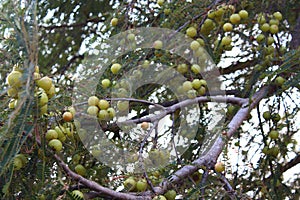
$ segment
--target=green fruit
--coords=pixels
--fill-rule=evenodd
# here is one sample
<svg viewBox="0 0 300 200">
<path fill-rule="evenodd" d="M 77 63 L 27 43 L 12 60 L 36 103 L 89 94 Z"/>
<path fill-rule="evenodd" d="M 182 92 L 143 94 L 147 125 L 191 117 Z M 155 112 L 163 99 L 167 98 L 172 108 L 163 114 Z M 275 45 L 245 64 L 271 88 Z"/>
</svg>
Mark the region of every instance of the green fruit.
<svg viewBox="0 0 300 200">
<path fill-rule="evenodd" d="M 21 158 L 15 157 L 13 163 L 15 171 L 16 170 L 20 170 L 23 166 L 23 164 Z"/>
<path fill-rule="evenodd" d="M 198 79 L 194 79 L 192 82 L 192 87 L 195 89 L 199 89 L 201 86 L 201 81 Z"/>
<path fill-rule="evenodd" d="M 270 45 L 274 43 L 274 38 L 270 36 L 267 38 L 267 44 Z"/>
<path fill-rule="evenodd" d="M 188 70 L 188 66 L 185 64 L 179 64 L 177 67 L 177 71 L 182 74 L 186 73 Z"/>
<path fill-rule="evenodd" d="M 276 76 L 275 83 L 276 85 L 280 87 L 284 84 L 285 80 L 283 77 L 279 76 L 277 78 Z"/>
<path fill-rule="evenodd" d="M 164 4 L 164 0 L 157 0 L 157 4 L 160 6 L 162 6 Z"/>
<path fill-rule="evenodd" d="M 86 170 L 84 166 L 80 164 L 79 164 L 75 166 L 75 172 L 80 175 L 83 176 L 87 175 L 86 174 Z"/>
<path fill-rule="evenodd" d="M 142 192 L 146 190 L 148 185 L 146 180 L 144 179 L 139 180 L 136 184 L 136 187 L 137 191 Z"/>
<path fill-rule="evenodd" d="M 268 32 L 270 29 L 270 25 L 268 23 L 264 23 L 264 24 L 260 26 L 260 29 L 264 32 Z"/>
<path fill-rule="evenodd" d="M 274 140 L 278 139 L 279 135 L 279 132 L 275 130 L 272 130 L 271 132 L 270 130 L 269 137 Z"/>
<path fill-rule="evenodd" d="M 186 92 L 192 89 L 193 88 L 192 83 L 191 81 L 185 81 L 182 86 L 184 91 Z"/>
<path fill-rule="evenodd" d="M 43 91 L 39 93 L 39 106 L 43 106 L 47 104 L 48 102 L 48 98 L 47 94 Z"/>
<path fill-rule="evenodd" d="M 56 139 L 58 138 L 58 134 L 55 130 L 51 129 L 49 129 L 46 134 L 45 136 L 46 140 L 51 141 L 49 140 Z"/>
<path fill-rule="evenodd" d="M 131 33 L 127 35 L 127 39 L 130 41 L 135 41 L 135 35 L 132 33 Z"/>
<path fill-rule="evenodd" d="M 215 16 L 216 16 L 214 11 L 213 10 L 209 10 L 209 13 L 208 11 L 207 17 L 211 19 L 215 18 Z"/>
<path fill-rule="evenodd" d="M 145 60 L 142 65 L 143 68 L 148 68 L 150 64 L 151 63 L 147 60 Z"/>
<path fill-rule="evenodd" d="M 274 157 L 278 157 L 277 156 L 279 153 L 279 149 L 276 145 L 274 148 L 273 146 L 270 150 L 269 148 L 269 154 Z"/>
<path fill-rule="evenodd" d="M 82 192 L 78 190 L 73 190 L 72 193 L 73 196 L 78 198 L 78 197 L 82 199 L 84 198 L 84 196 Z"/>
<path fill-rule="evenodd" d="M 175 200 L 176 196 L 176 191 L 174 190 L 170 190 L 168 191 L 163 195 L 168 199 L 166 200 Z"/>
<path fill-rule="evenodd" d="M 225 32 L 229 32 L 233 30 L 233 25 L 230 23 L 226 23 L 223 25 L 223 29 Z"/>
<path fill-rule="evenodd" d="M 278 33 L 279 29 L 277 25 L 274 24 L 270 26 L 270 32 L 273 34 Z"/>
<path fill-rule="evenodd" d="M 220 173 L 224 171 L 225 171 L 225 167 L 224 163 L 220 162 L 217 162 L 215 165 L 215 171 Z"/>
<path fill-rule="evenodd" d="M 112 119 L 115 117 L 116 113 L 114 108 L 111 107 L 107 109 L 107 111 L 111 120 Z"/>
<path fill-rule="evenodd" d="M 162 49 L 163 45 L 163 42 L 159 40 L 157 40 L 153 43 L 153 47 L 156 49 Z"/>
<path fill-rule="evenodd" d="M 197 91 L 193 89 L 192 89 L 188 91 L 187 94 L 188 98 L 193 99 L 197 97 Z"/>
<path fill-rule="evenodd" d="M 206 88 L 203 86 L 201 86 L 197 91 L 200 96 L 204 96 L 206 93 Z"/>
<path fill-rule="evenodd" d="M 152 200 L 167 200 L 163 195 L 159 195 L 157 197 L 156 195 L 153 199 L 152 197 Z"/>
<path fill-rule="evenodd" d="M 136 187 L 136 182 L 133 177 L 130 177 L 126 179 L 123 184 L 124 184 L 124 187 L 129 191 L 133 191 Z"/>
<path fill-rule="evenodd" d="M 193 64 L 191 67 L 191 71 L 196 74 L 199 74 L 201 70 L 200 66 L 196 64 Z"/>
<path fill-rule="evenodd" d="M 51 88 L 52 84 L 52 79 L 47 76 L 44 77 L 37 81 L 37 84 L 38 86 L 46 91 L 47 91 Z"/>
<path fill-rule="evenodd" d="M 274 122 L 276 122 L 280 121 L 281 117 L 278 113 L 276 113 L 272 115 L 271 118 Z"/>
<path fill-rule="evenodd" d="M 56 92 L 55 91 L 55 87 L 53 84 L 50 89 L 47 91 L 46 92 L 47 96 L 48 94 L 48 98 L 52 98 L 55 94 Z"/>
<path fill-rule="evenodd" d="M 263 114 L 263 118 L 266 120 L 270 120 L 271 118 L 271 113 L 269 111 L 265 111 Z"/>
<path fill-rule="evenodd" d="M 262 14 L 259 15 L 257 20 L 259 24 L 264 24 L 266 21 L 265 16 Z"/>
<path fill-rule="evenodd" d="M 92 116 L 98 116 L 99 108 L 96 106 L 89 106 L 87 110 L 87 113 Z"/>
<path fill-rule="evenodd" d="M 256 39 L 256 40 L 258 43 L 262 43 L 265 38 L 266 37 L 262 34 L 259 34 Z"/>
<path fill-rule="evenodd" d="M 196 36 L 197 35 L 197 31 L 195 27 L 189 27 L 186 31 L 186 35 L 192 38 Z"/>
<path fill-rule="evenodd" d="M 232 24 L 238 24 L 240 22 L 241 18 L 239 14 L 232 14 L 229 19 Z"/>
<path fill-rule="evenodd" d="M 98 104 L 98 106 L 101 110 L 105 110 L 109 108 L 109 102 L 106 100 L 101 99 Z"/>
<path fill-rule="evenodd" d="M 17 103 L 15 102 L 18 100 L 15 99 L 11 99 L 8 106 L 10 109 L 14 109 L 15 108 Z"/>
<path fill-rule="evenodd" d="M 99 102 L 99 101 L 98 97 L 94 96 L 90 96 L 92 97 L 89 97 L 88 101 L 88 105 L 91 106 L 97 106 Z"/>
<path fill-rule="evenodd" d="M 169 15 L 172 11 L 170 8 L 166 8 L 165 10 L 164 8 L 164 13 L 165 15 Z"/>
<path fill-rule="evenodd" d="M 18 96 L 18 90 L 14 87 L 10 87 L 7 91 L 8 96 L 10 97 L 17 98 Z"/>
<path fill-rule="evenodd" d="M 248 17 L 248 12 L 245 10 L 241 10 L 240 12 L 239 10 L 239 15 L 241 19 L 247 19 Z"/>
<path fill-rule="evenodd" d="M 105 90 L 107 88 L 111 85 L 111 81 L 109 79 L 105 79 L 101 81 L 102 85 L 102 86 Z"/>
<path fill-rule="evenodd" d="M 56 139 L 53 139 L 49 141 L 48 145 L 52 148 L 56 150 L 58 152 L 62 150 L 62 144 L 60 140 Z"/>
<path fill-rule="evenodd" d="M 7 82 L 9 86 L 15 87 L 19 87 L 23 84 L 21 82 L 22 73 L 18 71 L 15 71 L 15 70 L 11 72 L 7 77 Z"/>
<path fill-rule="evenodd" d="M 269 22 L 270 25 L 277 25 L 278 27 L 279 23 L 279 20 L 275 19 L 271 19 Z"/>
<path fill-rule="evenodd" d="M 129 102 L 127 101 L 118 101 L 117 106 L 118 110 L 122 112 L 126 111 L 127 109 L 128 111 L 129 106 Z"/>
<path fill-rule="evenodd" d="M 282 14 L 280 12 L 277 12 L 273 13 L 273 15 L 275 18 L 276 19 L 280 21 L 281 19 L 282 21 Z"/>
<path fill-rule="evenodd" d="M 193 51 L 197 51 L 195 50 L 199 49 L 200 45 L 201 46 L 199 42 L 197 41 L 192 41 L 190 45 L 190 47 Z"/>
<path fill-rule="evenodd" d="M 111 67 L 111 71 L 113 74 L 117 74 L 121 68 L 121 65 L 117 63 L 113 64 Z"/>
<path fill-rule="evenodd" d="M 109 112 L 108 114 L 107 110 L 100 110 L 98 114 L 98 118 L 101 120 L 105 120 L 106 122 L 109 118 Z"/>
<path fill-rule="evenodd" d="M 118 18 L 112 18 L 110 23 L 111 23 L 112 26 L 117 26 L 118 22 Z"/>
<path fill-rule="evenodd" d="M 232 40 L 231 37 L 227 36 L 226 36 L 224 37 L 223 37 L 221 41 L 221 45 L 224 46 L 230 45 Z"/>
</svg>

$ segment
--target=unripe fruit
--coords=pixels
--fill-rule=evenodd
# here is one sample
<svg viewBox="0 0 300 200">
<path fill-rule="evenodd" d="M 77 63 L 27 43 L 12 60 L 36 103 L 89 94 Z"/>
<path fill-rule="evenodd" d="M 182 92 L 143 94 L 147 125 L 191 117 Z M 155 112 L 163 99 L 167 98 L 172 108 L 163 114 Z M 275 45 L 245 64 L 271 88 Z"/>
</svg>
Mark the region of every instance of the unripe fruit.
<svg viewBox="0 0 300 200">
<path fill-rule="evenodd" d="M 71 112 L 67 111 L 68 112 L 64 112 L 63 115 L 63 119 L 65 122 L 69 122 L 73 120 L 73 114 Z"/>
<path fill-rule="evenodd" d="M 56 150 L 58 152 L 62 150 L 62 144 L 60 140 L 56 139 L 53 139 L 49 141 L 48 145 L 52 148 Z"/>
<path fill-rule="evenodd" d="M 279 135 L 279 132 L 275 130 L 272 130 L 271 132 L 270 130 L 269 137 L 274 140 L 278 139 Z"/>
<path fill-rule="evenodd" d="M 260 29 L 264 32 L 266 32 L 270 30 L 270 25 L 267 23 L 263 23 L 265 24 L 261 25 Z"/>
<path fill-rule="evenodd" d="M 41 92 L 40 93 L 38 97 L 39 101 L 39 106 L 43 106 L 47 104 L 48 102 L 48 98 L 47 94 L 43 91 Z"/>
<path fill-rule="evenodd" d="M 241 10 L 240 12 L 239 10 L 239 15 L 241 18 L 242 19 L 247 19 L 248 17 L 248 12 L 245 10 Z"/>
<path fill-rule="evenodd" d="M 9 86 L 16 87 L 20 87 L 21 85 L 21 80 L 20 80 L 22 76 L 22 73 L 18 71 L 12 71 L 7 77 L 7 82 Z"/>
<path fill-rule="evenodd" d="M 192 89 L 188 91 L 187 94 L 188 98 L 193 99 L 197 97 L 197 91 L 193 89 Z"/>
<path fill-rule="evenodd" d="M 266 38 L 265 37 L 263 34 L 259 34 L 256 39 L 257 42 L 259 43 L 264 42 L 262 41 Z"/>
<path fill-rule="evenodd" d="M 201 81 L 198 79 L 194 79 L 192 82 L 192 87 L 195 89 L 199 89 L 201 86 Z"/>
<path fill-rule="evenodd" d="M 10 109 L 14 109 L 16 104 L 15 102 L 18 100 L 14 99 L 11 99 L 8 106 Z"/>
<path fill-rule="evenodd" d="M 200 66 L 196 64 L 193 64 L 191 67 L 191 71 L 196 74 L 199 74 L 201 70 Z"/>
<path fill-rule="evenodd" d="M 92 116 L 98 116 L 99 108 L 96 106 L 89 106 L 87 110 L 87 113 Z"/>
<path fill-rule="evenodd" d="M 150 64 L 151 63 L 147 60 L 145 60 L 142 65 L 143 68 L 148 68 Z"/>
<path fill-rule="evenodd" d="M 275 18 L 276 19 L 280 21 L 281 19 L 282 21 L 282 14 L 280 12 L 277 12 L 273 13 L 273 15 Z"/>
<path fill-rule="evenodd" d="M 117 26 L 118 22 L 118 18 L 112 18 L 110 23 L 111 23 L 112 26 Z"/>
<path fill-rule="evenodd" d="M 112 119 L 115 117 L 116 113 L 114 108 L 111 107 L 107 109 L 107 111 L 111 120 Z"/>
<path fill-rule="evenodd" d="M 229 36 L 224 36 L 226 37 L 223 37 L 221 41 L 221 45 L 224 46 L 230 45 L 232 40 L 231 39 Z"/>
<path fill-rule="evenodd" d="M 17 98 L 18 96 L 18 90 L 14 87 L 10 87 L 7 91 L 8 96 L 10 97 Z"/>
<path fill-rule="evenodd" d="M 47 91 L 51 88 L 52 84 L 52 79 L 47 76 L 44 77 L 42 77 L 39 81 L 38 79 L 37 84 L 38 86 L 46 91 Z"/>
<path fill-rule="evenodd" d="M 207 15 L 208 18 L 213 19 L 215 16 L 215 12 L 212 10 L 210 10 Z"/>
<path fill-rule="evenodd" d="M 71 106 L 67 108 L 68 111 L 72 113 L 73 116 L 75 116 L 76 112 L 75 108 L 72 106 Z"/>
<path fill-rule="evenodd" d="M 184 91 L 186 92 L 192 89 L 193 88 L 192 83 L 191 81 L 185 81 L 182 86 Z"/>
<path fill-rule="evenodd" d="M 276 76 L 275 83 L 276 85 L 280 87 L 284 84 L 285 80 L 283 77 L 279 76 L 277 78 Z"/>
<path fill-rule="evenodd" d="M 77 190 L 73 190 L 72 193 L 73 196 L 82 198 L 83 200 L 84 196 L 83 193 L 81 191 Z"/>
<path fill-rule="evenodd" d="M 146 180 L 144 179 L 140 179 L 142 180 L 139 180 L 136 184 L 137 191 L 142 192 L 146 190 L 148 185 Z"/>
<path fill-rule="evenodd" d="M 198 49 L 199 49 L 200 45 L 201 44 L 197 41 L 192 41 L 190 45 L 190 48 L 194 51 Z"/>
<path fill-rule="evenodd" d="M 239 14 L 233 14 L 229 17 L 231 18 L 229 19 L 232 24 L 238 24 L 240 22 L 241 18 Z"/>
<path fill-rule="evenodd" d="M 142 122 L 141 127 L 143 130 L 147 130 L 149 127 L 149 123 L 147 122 Z"/>
<path fill-rule="evenodd" d="M 75 172 L 80 175 L 83 176 L 87 175 L 86 174 L 86 170 L 84 166 L 80 164 L 79 164 L 75 166 Z"/>
<path fill-rule="evenodd" d="M 168 199 L 166 200 L 175 200 L 176 196 L 176 191 L 174 190 L 170 190 L 168 191 L 163 195 Z"/>
<path fill-rule="evenodd" d="M 121 68 L 121 65 L 117 63 L 113 64 L 111 67 L 111 71 L 113 74 L 117 74 Z"/>
<path fill-rule="evenodd" d="M 177 67 L 177 71 L 182 74 L 186 73 L 188 70 L 188 66 L 185 64 L 179 64 Z"/>
<path fill-rule="evenodd" d="M 274 38 L 270 36 L 267 38 L 267 44 L 270 45 L 274 43 Z"/>
<path fill-rule="evenodd" d="M 127 101 L 119 101 L 117 104 L 117 106 L 118 110 L 122 112 L 128 110 L 129 106 L 129 102 Z"/>
<path fill-rule="evenodd" d="M 124 187 L 129 191 L 133 191 L 136 187 L 136 182 L 133 177 L 130 177 L 126 179 L 123 184 L 124 184 Z"/>
<path fill-rule="evenodd" d="M 41 75 L 39 73 L 35 72 L 33 74 L 33 80 L 37 80 L 41 79 Z"/>
<path fill-rule="evenodd" d="M 55 87 L 53 84 L 47 92 L 46 90 L 46 93 L 48 97 L 48 98 L 52 98 L 55 94 Z"/>
<path fill-rule="evenodd" d="M 159 40 L 157 40 L 153 43 L 153 47 L 156 49 L 162 49 L 163 45 L 163 42 Z"/>
<path fill-rule="evenodd" d="M 127 35 L 127 39 L 130 41 L 135 41 L 135 34 L 131 33 Z"/>
<path fill-rule="evenodd" d="M 15 156 L 13 163 L 15 171 L 16 170 L 20 170 L 23 166 L 22 160 L 20 158 L 16 157 Z"/>
<path fill-rule="evenodd" d="M 162 195 L 157 195 L 159 196 L 155 196 L 152 200 L 168 200 Z"/>
<path fill-rule="evenodd" d="M 105 90 L 107 88 L 111 85 L 111 81 L 109 79 L 105 79 L 101 81 L 102 85 L 102 86 Z"/>
<path fill-rule="evenodd" d="M 270 32 L 273 34 L 278 33 L 279 29 L 277 25 L 274 24 L 270 26 Z"/>
<path fill-rule="evenodd" d="M 271 117 L 271 119 L 275 122 L 276 122 L 280 121 L 281 117 L 278 113 L 274 113 Z"/>
<path fill-rule="evenodd" d="M 278 27 L 279 23 L 279 20 L 275 19 L 271 19 L 269 22 L 270 25 L 277 25 Z"/>
<path fill-rule="evenodd" d="M 162 6 L 164 4 L 164 0 L 157 0 L 157 4 L 160 6 Z"/>
<path fill-rule="evenodd" d="M 89 97 L 88 101 L 88 105 L 91 106 L 97 106 L 99 102 L 99 101 L 98 97 L 94 96 L 90 96 L 92 97 Z"/>
<path fill-rule="evenodd" d="M 259 15 L 257 20 L 259 24 L 264 24 L 266 21 L 265 16 L 261 14 Z"/>
<path fill-rule="evenodd" d="M 98 106 L 101 110 L 105 110 L 109 108 L 109 102 L 106 100 L 101 99 L 98 104 Z"/>
<path fill-rule="evenodd" d="M 98 118 L 101 120 L 105 120 L 105 121 L 109 119 L 109 112 L 108 114 L 107 110 L 100 110 L 98 114 Z"/>
<path fill-rule="evenodd" d="M 206 93 L 206 88 L 203 86 L 201 86 L 197 91 L 200 96 L 204 96 Z"/>
<path fill-rule="evenodd" d="M 46 134 L 45 136 L 46 140 L 51 141 L 49 140 L 56 139 L 58 138 L 58 134 L 55 130 L 51 129 L 49 129 Z"/>
<path fill-rule="evenodd" d="M 170 8 L 166 8 L 165 10 L 164 8 L 164 13 L 165 15 L 169 15 L 170 14 L 172 10 Z"/>
<path fill-rule="evenodd" d="M 233 30 L 233 25 L 230 23 L 226 23 L 223 25 L 223 29 L 225 32 L 229 32 Z"/>
<path fill-rule="evenodd" d="M 194 37 L 197 35 L 197 31 L 196 28 L 192 27 L 189 27 L 186 31 L 186 35 L 193 38 Z"/>
<path fill-rule="evenodd" d="M 269 155 L 270 155 L 274 157 L 278 157 L 277 156 L 279 153 L 279 148 L 276 146 L 269 149 Z"/>
<path fill-rule="evenodd" d="M 215 171 L 220 173 L 224 171 L 225 170 L 225 166 L 224 163 L 220 162 L 217 162 L 215 165 Z"/>
<path fill-rule="evenodd" d="M 270 120 L 271 118 L 271 113 L 269 111 L 265 111 L 263 114 L 263 118 L 266 120 Z"/>
</svg>

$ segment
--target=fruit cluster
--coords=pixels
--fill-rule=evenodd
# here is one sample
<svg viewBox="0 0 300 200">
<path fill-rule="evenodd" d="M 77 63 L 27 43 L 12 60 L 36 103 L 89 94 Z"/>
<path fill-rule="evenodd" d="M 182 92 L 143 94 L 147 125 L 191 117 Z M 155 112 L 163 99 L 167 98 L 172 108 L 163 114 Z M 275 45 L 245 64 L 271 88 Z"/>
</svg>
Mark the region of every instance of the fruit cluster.
<svg viewBox="0 0 300 200">
<path fill-rule="evenodd" d="M 55 94 L 55 87 L 52 82 L 52 79 L 47 76 L 41 77 L 38 66 L 36 66 L 33 75 L 33 79 L 34 79 L 37 86 L 35 90 L 35 96 L 37 99 L 37 103 L 40 113 L 40 115 L 47 113 L 48 107 L 48 103 L 49 99 L 53 97 Z M 7 83 L 9 87 L 7 91 L 8 96 L 12 98 L 10 102 L 9 103 L 9 107 L 10 109 L 14 109 L 18 103 L 18 99 L 20 98 L 20 92 L 21 87 L 25 84 L 22 79 L 22 70 L 17 67 L 19 66 L 15 66 L 12 71 L 7 77 Z"/>
<path fill-rule="evenodd" d="M 114 118 L 115 116 L 115 112 L 114 108 L 110 107 L 110 105 L 108 101 L 103 99 L 99 100 L 99 98 L 95 96 L 91 96 L 88 100 L 88 107 L 87 112 L 89 115 L 98 117 L 99 120 L 104 121 L 108 121 Z"/>
</svg>

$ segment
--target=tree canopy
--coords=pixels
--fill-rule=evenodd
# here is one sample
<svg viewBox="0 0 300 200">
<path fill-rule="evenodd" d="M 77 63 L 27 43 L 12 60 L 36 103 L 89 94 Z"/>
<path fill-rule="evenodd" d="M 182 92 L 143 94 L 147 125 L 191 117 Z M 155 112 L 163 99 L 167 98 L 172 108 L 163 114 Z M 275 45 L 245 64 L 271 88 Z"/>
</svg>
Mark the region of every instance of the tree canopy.
<svg viewBox="0 0 300 200">
<path fill-rule="evenodd" d="M 300 0 L 259 1 L 255 0 L 208 0 L 196 1 L 180 0 L 84 1 L 76 0 L 20 1 L 2 0 L 0 4 L 0 83 L 1 87 L 0 108 L 0 196 L 4 199 L 230 199 L 299 199 L 299 168 L 300 74 Z"/>
</svg>

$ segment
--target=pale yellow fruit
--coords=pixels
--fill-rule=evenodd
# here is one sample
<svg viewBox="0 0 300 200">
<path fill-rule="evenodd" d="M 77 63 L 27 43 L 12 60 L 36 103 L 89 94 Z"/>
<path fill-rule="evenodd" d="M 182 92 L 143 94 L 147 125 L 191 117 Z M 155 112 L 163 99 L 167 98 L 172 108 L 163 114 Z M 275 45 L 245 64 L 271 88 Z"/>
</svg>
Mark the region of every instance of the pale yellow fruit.
<svg viewBox="0 0 300 200">
<path fill-rule="evenodd" d="M 22 73 L 18 71 L 12 71 L 7 77 L 7 82 L 9 86 L 16 87 L 20 87 L 22 85 L 21 81 Z"/>
<path fill-rule="evenodd" d="M 37 84 L 38 86 L 46 91 L 47 91 L 51 88 L 52 84 L 52 79 L 47 76 L 44 77 L 42 77 L 39 81 L 38 79 Z"/>
</svg>

